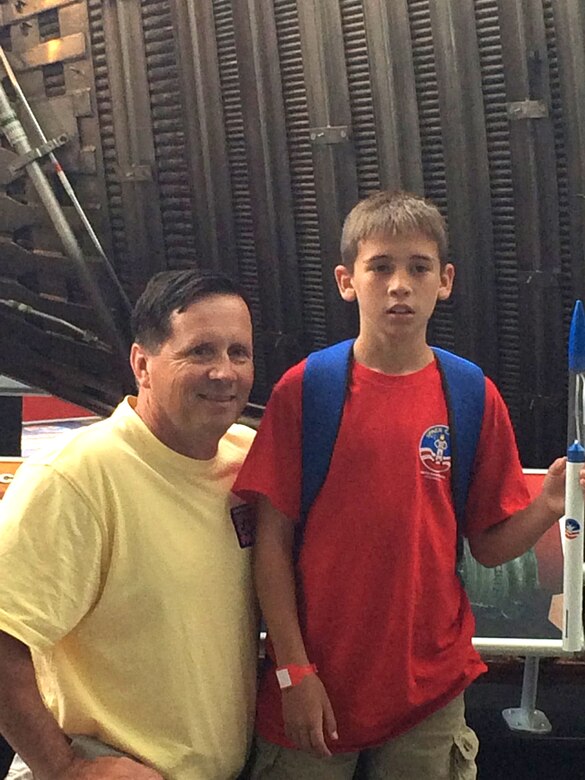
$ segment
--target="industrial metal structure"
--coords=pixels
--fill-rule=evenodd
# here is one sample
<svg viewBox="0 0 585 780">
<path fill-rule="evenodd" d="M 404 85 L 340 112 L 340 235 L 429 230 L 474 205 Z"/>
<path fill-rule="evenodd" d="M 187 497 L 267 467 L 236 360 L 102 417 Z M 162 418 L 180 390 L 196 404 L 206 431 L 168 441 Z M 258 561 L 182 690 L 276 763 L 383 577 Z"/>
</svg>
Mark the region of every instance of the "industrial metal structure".
<svg viewBox="0 0 585 780">
<path fill-rule="evenodd" d="M 382 187 L 410 189 L 434 199 L 447 218 L 457 277 L 453 300 L 439 308 L 432 326 L 432 342 L 474 359 L 497 381 L 510 407 L 525 465 L 542 466 L 565 449 L 566 397 L 566 341 L 573 299 L 585 295 L 585 6 L 581 0 L 5 0 L 0 3 L 0 42 L 48 139 L 69 136 L 57 154 L 131 301 L 156 270 L 194 266 L 221 269 L 238 276 L 250 295 L 256 320 L 256 382 L 252 401 L 262 405 L 282 370 L 312 349 L 354 334 L 357 315 L 338 298 L 332 275 L 343 217 L 360 197 Z M 5 142 L 0 152 L 0 331 L 0 371 L 104 413 L 130 388 L 128 376 L 77 272 L 65 252 L 26 174 L 26 165 Z M 45 165 L 123 340 L 127 336 L 127 316 L 114 285 L 49 165 Z M 91 337 L 84 339 L 54 317 L 78 327 Z M 24 126 L 27 121 L 16 99 L 14 105 Z M 7 301 L 28 304 L 21 311 Z"/>
</svg>

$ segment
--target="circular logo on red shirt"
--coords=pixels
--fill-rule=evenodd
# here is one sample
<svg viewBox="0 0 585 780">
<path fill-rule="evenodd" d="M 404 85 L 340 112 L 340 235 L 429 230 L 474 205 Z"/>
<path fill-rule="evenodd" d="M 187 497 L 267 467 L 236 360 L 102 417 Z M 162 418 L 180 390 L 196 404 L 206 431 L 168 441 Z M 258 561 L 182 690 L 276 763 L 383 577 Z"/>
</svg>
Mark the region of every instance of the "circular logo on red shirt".
<svg viewBox="0 0 585 780">
<path fill-rule="evenodd" d="M 441 474 L 447 472 L 451 467 L 451 459 L 450 436 L 448 426 L 442 425 L 437 425 L 429 428 L 422 435 L 419 447 L 419 456 L 426 470 L 434 474 Z"/>
</svg>

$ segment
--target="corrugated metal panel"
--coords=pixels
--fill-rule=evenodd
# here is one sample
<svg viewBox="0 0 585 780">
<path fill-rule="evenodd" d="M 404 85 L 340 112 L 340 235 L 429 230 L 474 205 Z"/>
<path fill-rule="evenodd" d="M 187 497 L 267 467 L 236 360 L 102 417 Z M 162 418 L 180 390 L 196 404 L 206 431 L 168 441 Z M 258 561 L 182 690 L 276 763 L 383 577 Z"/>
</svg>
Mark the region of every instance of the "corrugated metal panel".
<svg viewBox="0 0 585 780">
<path fill-rule="evenodd" d="M 256 325 L 255 338 L 256 343 L 255 354 L 256 378 L 251 400 L 258 402 L 265 401 L 268 392 L 261 334 L 262 313 L 259 299 L 253 225 L 252 218 L 241 100 L 242 96 L 239 80 L 232 8 L 231 0 L 214 0 L 213 4 L 216 32 L 220 78 L 232 191 L 238 260 L 239 279 L 247 293 Z"/>
<path fill-rule="evenodd" d="M 571 259 L 570 210 L 569 198 L 568 163 L 565 145 L 565 124 L 566 120 L 563 113 L 559 67 L 552 0 L 544 0 L 543 5 L 547 42 L 550 82 L 552 101 L 551 105 L 554 133 L 557 168 L 558 196 L 559 208 L 559 230 L 561 261 L 561 272 L 559 281 L 563 298 L 563 307 L 565 332 L 568 332 L 574 299 L 572 280 Z"/>
<path fill-rule="evenodd" d="M 421 153 L 425 196 L 434 202 L 446 217 L 447 213 L 446 173 L 443 150 L 438 88 L 436 74 L 433 40 L 430 15 L 429 0 L 413 0 L 409 5 L 409 12 L 413 58 L 420 127 Z M 429 336 L 432 343 L 452 349 L 454 344 L 454 333 L 452 303 L 448 301 L 438 305 L 429 330 Z"/>
<path fill-rule="evenodd" d="M 502 56 L 497 0 L 475 0 L 475 14 L 482 75 L 482 86 L 488 149 L 492 213 L 494 262 L 496 270 L 496 291 L 498 318 L 499 386 L 509 406 L 513 419 L 517 421 L 519 382 L 518 284 L 514 219 L 514 196 L 512 180 L 505 84 Z"/>
<path fill-rule="evenodd" d="M 170 268 L 188 267 L 197 264 L 195 248 L 193 219 L 185 153 L 185 140 L 181 116 L 182 108 L 177 75 L 175 45 L 169 3 L 158 0 L 144 0 L 141 4 L 151 107 L 151 117 L 156 158 L 160 203 L 167 263 Z"/>
<path fill-rule="evenodd" d="M 133 270 L 128 263 L 128 248 L 126 240 L 125 216 L 122 206 L 121 186 L 118 179 L 116 149 L 113 122 L 113 110 L 110 89 L 103 28 L 103 12 L 101 0 L 88 0 L 89 29 L 95 78 L 95 94 L 104 163 L 105 182 L 108 204 L 112 239 L 113 261 L 123 285 L 128 289 L 132 287 Z"/>
<path fill-rule="evenodd" d="M 370 76 L 363 7 L 362 0 L 341 0 L 340 4 L 342 17 L 344 45 L 349 90 L 352 121 L 352 137 L 356 155 L 356 165 L 360 199 L 380 189 L 380 180 L 376 141 L 375 123 Z"/>
<path fill-rule="evenodd" d="M 285 113 L 296 239 L 299 258 L 303 304 L 304 327 L 309 341 L 306 348 L 315 349 L 326 345 L 326 330 L 324 308 L 321 255 L 312 152 L 309 140 L 309 123 L 296 0 L 275 0 L 274 5 Z"/>
</svg>

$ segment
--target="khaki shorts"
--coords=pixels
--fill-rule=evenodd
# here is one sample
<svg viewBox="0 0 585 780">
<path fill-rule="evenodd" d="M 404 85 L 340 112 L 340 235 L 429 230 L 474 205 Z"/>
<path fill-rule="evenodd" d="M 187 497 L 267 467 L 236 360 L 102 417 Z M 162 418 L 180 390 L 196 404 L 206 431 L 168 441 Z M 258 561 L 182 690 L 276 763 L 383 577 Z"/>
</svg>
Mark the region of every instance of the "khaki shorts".
<svg viewBox="0 0 585 780">
<path fill-rule="evenodd" d="M 446 706 L 426 719 L 408 732 L 378 747 L 364 750 L 360 753 L 347 753 L 334 755 L 330 758 L 318 758 L 299 750 L 287 749 L 258 738 L 251 774 L 252 780 L 351 780 L 355 777 L 360 780 L 466 780 L 475 780 L 477 773 L 475 760 L 478 752 L 478 738 L 465 722 L 463 693 Z"/>
<path fill-rule="evenodd" d="M 79 756 L 90 759 L 102 756 L 117 756 L 121 757 L 127 755 L 104 743 L 94 738 L 81 735 L 71 737 L 71 745 L 75 753 Z M 34 780 L 34 776 L 29 768 L 18 755 L 16 755 L 9 770 L 6 780 Z"/>
</svg>

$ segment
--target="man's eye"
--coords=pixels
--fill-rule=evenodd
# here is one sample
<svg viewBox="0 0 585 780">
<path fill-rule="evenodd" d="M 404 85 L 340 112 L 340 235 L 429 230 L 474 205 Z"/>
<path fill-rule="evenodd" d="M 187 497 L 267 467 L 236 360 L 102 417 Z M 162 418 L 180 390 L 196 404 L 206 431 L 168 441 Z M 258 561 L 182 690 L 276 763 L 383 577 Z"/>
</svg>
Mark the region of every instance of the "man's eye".
<svg viewBox="0 0 585 780">
<path fill-rule="evenodd" d="M 239 347 L 235 347 L 230 350 L 230 357 L 235 360 L 244 361 L 250 359 L 251 355 L 249 349 L 243 346 Z"/>
<path fill-rule="evenodd" d="M 198 358 L 211 356 L 212 352 L 211 348 L 205 345 L 201 345 L 193 348 L 191 352 L 192 355 Z"/>
<path fill-rule="evenodd" d="M 422 274 L 429 272 L 430 269 L 428 265 L 424 264 L 419 264 L 415 266 L 415 268 L 416 272 Z"/>
</svg>

